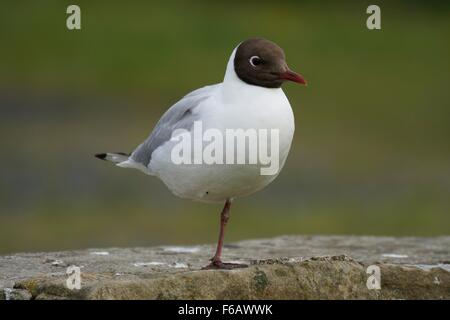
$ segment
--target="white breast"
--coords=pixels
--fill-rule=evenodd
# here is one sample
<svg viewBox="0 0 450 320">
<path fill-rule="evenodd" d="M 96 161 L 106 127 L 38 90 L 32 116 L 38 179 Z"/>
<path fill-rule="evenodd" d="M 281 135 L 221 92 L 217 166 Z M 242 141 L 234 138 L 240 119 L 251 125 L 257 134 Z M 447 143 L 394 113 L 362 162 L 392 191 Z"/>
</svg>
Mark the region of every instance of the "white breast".
<svg viewBox="0 0 450 320">
<path fill-rule="evenodd" d="M 152 170 L 168 187 L 175 194 L 184 198 L 208 202 L 221 202 L 229 198 L 241 197 L 255 192 L 263 188 L 276 178 L 279 171 L 275 175 L 261 175 L 261 166 L 246 164 L 215 164 L 211 165 L 203 164 L 174 164 L 171 159 L 171 153 L 174 143 L 170 142 L 159 148 L 153 153 L 151 162 Z M 201 104 L 198 111 L 202 116 L 203 130 L 211 128 L 219 129 L 225 138 L 227 129 L 279 129 L 279 170 L 283 166 L 289 151 L 294 131 L 294 117 L 289 103 L 281 89 L 267 89 L 267 92 L 262 91 L 257 95 L 247 93 L 242 95 L 238 102 L 224 101 L 221 96 L 222 92 Z"/>
</svg>

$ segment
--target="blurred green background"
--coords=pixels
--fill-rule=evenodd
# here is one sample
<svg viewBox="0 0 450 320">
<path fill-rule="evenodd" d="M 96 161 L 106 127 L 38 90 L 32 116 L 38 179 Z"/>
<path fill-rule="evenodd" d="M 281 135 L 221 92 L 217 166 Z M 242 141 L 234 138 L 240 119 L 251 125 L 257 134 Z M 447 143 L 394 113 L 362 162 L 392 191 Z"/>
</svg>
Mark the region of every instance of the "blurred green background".
<svg viewBox="0 0 450 320">
<path fill-rule="evenodd" d="M 349 234 L 426 236 L 450 234 L 450 62 L 450 3 L 423 1 L 375 1 L 381 7 L 382 31 L 369 31 L 366 27 L 368 1 L 229 1 L 225 2 L 199 1 L 42 1 L 2 1 L 0 8 L 0 134 L 1 149 L 0 188 L 0 253 L 110 246 L 145 246 L 155 244 L 177 244 L 212 243 L 216 241 L 221 206 L 196 203 L 176 198 L 156 179 L 135 171 L 118 168 L 95 159 L 92 154 L 105 151 L 130 151 L 147 137 L 157 120 L 168 107 L 189 91 L 201 86 L 221 81 L 230 52 L 241 40 L 256 36 L 270 38 L 284 48 L 291 68 L 302 73 L 309 82 L 308 88 L 288 84 L 284 87 L 294 109 L 297 127 L 292 150 L 284 169 L 276 181 L 263 191 L 235 202 L 225 241 L 285 234 Z M 66 30 L 66 7 L 74 2 L 81 7 L 82 31 Z"/>
</svg>

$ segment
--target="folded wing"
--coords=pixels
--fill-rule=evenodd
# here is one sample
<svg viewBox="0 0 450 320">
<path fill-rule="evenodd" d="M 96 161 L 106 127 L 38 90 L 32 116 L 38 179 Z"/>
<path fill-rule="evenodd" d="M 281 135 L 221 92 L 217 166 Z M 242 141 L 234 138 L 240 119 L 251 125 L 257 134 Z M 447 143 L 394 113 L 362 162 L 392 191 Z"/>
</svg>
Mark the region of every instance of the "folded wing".
<svg viewBox="0 0 450 320">
<path fill-rule="evenodd" d="M 143 165 L 144 167 L 148 167 L 151 160 L 152 154 L 159 146 L 170 140 L 174 130 L 179 129 L 183 129 L 190 130 L 195 122 L 200 116 L 193 111 L 200 103 L 209 98 L 218 87 L 219 83 L 215 85 L 207 86 L 196 90 L 183 97 L 183 98 L 168 109 L 158 122 L 149 137 L 133 151 L 130 157 L 133 161 Z"/>
</svg>

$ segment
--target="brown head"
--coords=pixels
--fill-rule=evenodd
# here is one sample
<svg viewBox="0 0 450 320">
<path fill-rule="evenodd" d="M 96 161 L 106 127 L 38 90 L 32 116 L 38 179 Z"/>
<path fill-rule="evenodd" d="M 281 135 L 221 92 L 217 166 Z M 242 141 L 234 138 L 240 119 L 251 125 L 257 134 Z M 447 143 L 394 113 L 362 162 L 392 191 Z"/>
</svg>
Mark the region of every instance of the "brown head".
<svg viewBox="0 0 450 320">
<path fill-rule="evenodd" d="M 240 79 L 249 84 L 270 88 L 280 88 L 284 81 L 292 81 L 306 85 L 306 80 L 300 75 L 290 70 L 286 64 L 284 51 L 278 45 L 268 40 L 260 38 L 252 38 L 241 43 L 237 49 L 234 60 L 234 65 L 235 71 Z"/>
</svg>

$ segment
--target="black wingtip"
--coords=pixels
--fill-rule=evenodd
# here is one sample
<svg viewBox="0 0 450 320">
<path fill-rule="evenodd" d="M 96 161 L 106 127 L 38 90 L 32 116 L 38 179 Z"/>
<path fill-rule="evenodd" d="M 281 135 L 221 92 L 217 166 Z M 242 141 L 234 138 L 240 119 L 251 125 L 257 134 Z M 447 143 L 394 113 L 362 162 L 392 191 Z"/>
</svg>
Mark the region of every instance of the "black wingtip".
<svg viewBox="0 0 450 320">
<path fill-rule="evenodd" d="M 102 160 L 105 160 L 107 155 L 106 153 L 98 153 L 100 154 L 95 154 L 95 158 L 96 157 Z"/>
</svg>

